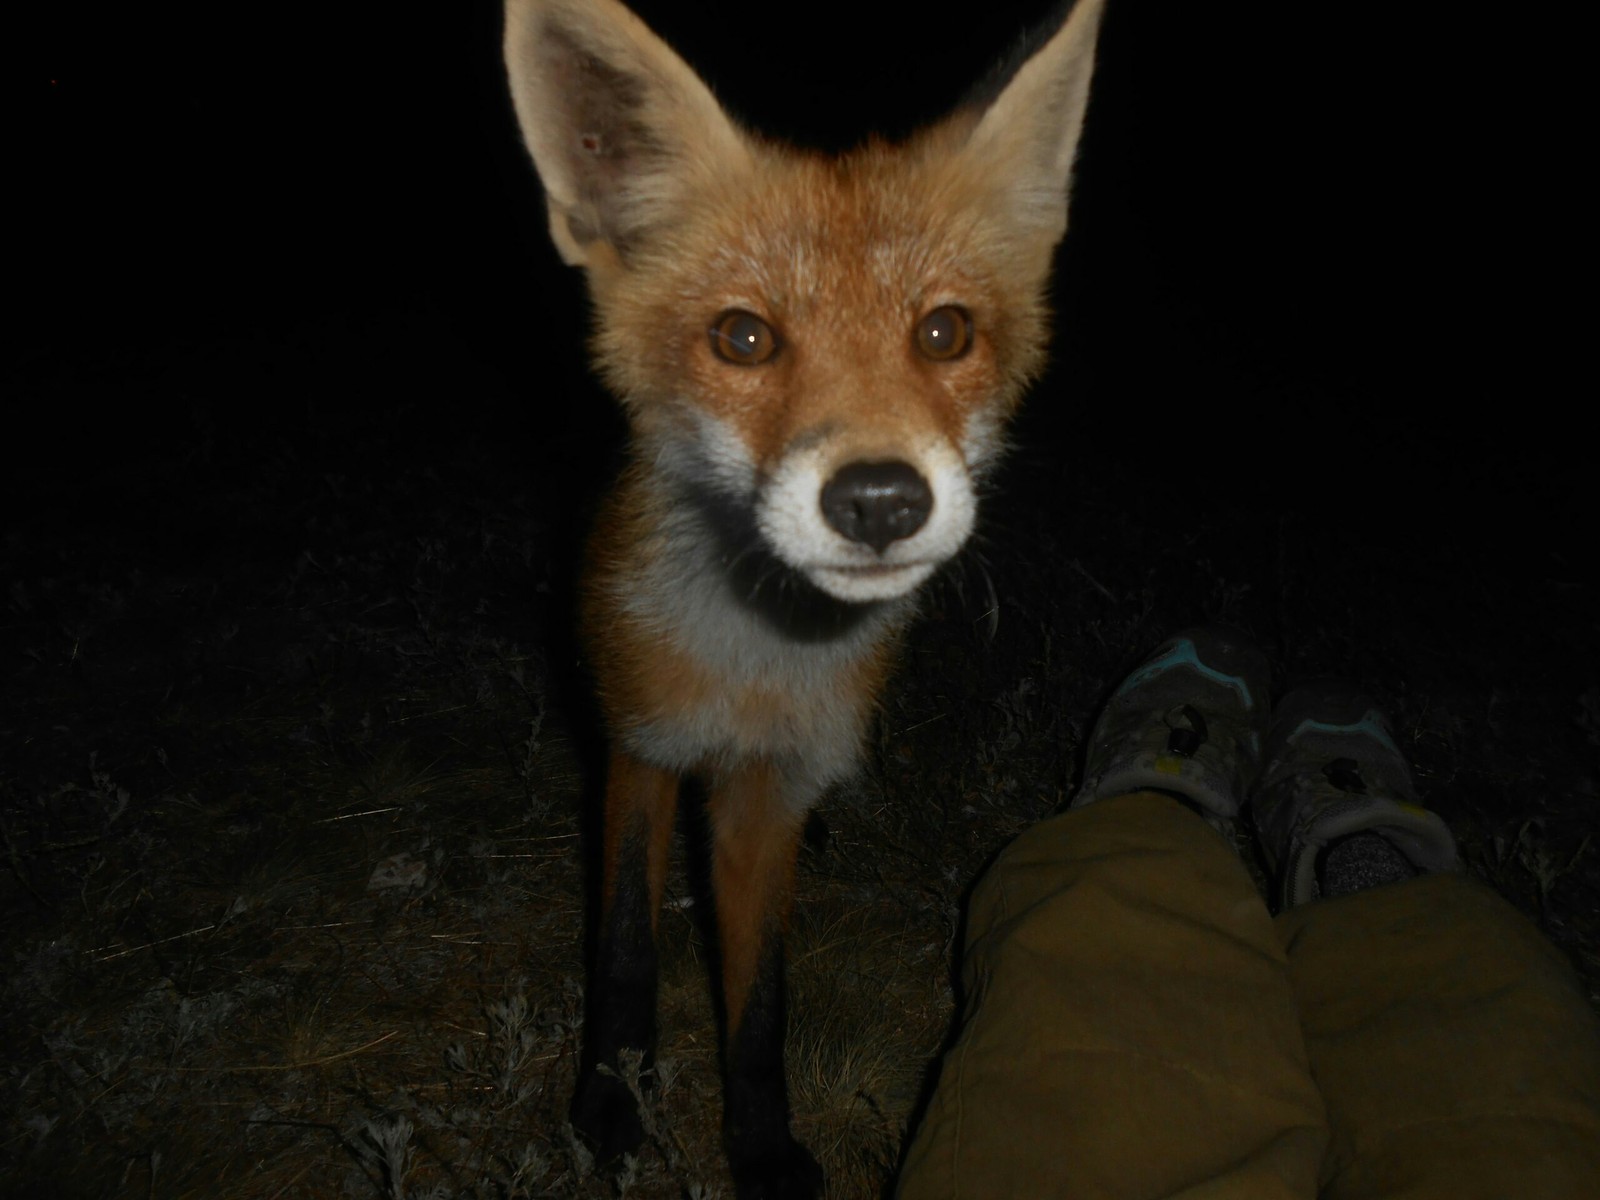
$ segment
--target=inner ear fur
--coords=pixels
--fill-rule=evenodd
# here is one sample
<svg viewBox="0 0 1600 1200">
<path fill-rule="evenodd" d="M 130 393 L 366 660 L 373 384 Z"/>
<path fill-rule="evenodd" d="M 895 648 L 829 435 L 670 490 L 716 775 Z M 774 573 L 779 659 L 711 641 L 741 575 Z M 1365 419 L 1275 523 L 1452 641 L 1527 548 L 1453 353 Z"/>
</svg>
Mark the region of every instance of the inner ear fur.
<svg viewBox="0 0 1600 1200">
<path fill-rule="evenodd" d="M 621 256 L 654 226 L 671 222 L 688 193 L 710 178 L 723 178 L 749 163 L 749 144 L 691 68 L 617 0 L 506 0 L 504 51 L 515 112 L 546 192 L 552 237 L 566 263 L 591 266 L 602 245 Z"/>
<path fill-rule="evenodd" d="M 1072 171 L 1088 103 L 1098 33 L 1105 0 L 1079 0 L 1068 9 L 1064 5 L 1053 33 L 1037 33 L 1027 41 L 1038 48 L 1009 60 L 951 120 L 971 124 L 962 152 L 964 166 L 975 177 L 995 181 L 1006 193 L 1014 220 L 1055 243 L 1065 233 Z"/>
</svg>

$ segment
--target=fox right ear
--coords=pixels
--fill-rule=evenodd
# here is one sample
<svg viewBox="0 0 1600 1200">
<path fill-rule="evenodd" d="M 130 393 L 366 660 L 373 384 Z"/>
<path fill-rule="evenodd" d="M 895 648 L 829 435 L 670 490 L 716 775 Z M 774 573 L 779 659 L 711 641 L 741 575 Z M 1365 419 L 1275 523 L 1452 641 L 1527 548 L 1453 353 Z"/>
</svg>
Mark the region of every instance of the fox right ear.
<svg viewBox="0 0 1600 1200">
<path fill-rule="evenodd" d="M 713 178 L 727 175 L 750 161 L 750 146 L 693 70 L 617 0 L 506 0 L 504 51 L 514 105 L 524 138 L 546 190 L 552 238 L 566 263 L 593 268 L 607 249 L 620 259 L 653 228 L 672 223 L 693 192 Z"/>
<path fill-rule="evenodd" d="M 1086 112 L 1104 0 L 1075 0 L 1053 30 L 1043 31 L 1038 45 L 1002 74 L 1000 86 L 974 103 L 979 114 L 962 153 L 975 177 L 998 181 L 1018 228 L 1035 230 L 1051 247 L 1065 233 L 1072 168 Z"/>
</svg>

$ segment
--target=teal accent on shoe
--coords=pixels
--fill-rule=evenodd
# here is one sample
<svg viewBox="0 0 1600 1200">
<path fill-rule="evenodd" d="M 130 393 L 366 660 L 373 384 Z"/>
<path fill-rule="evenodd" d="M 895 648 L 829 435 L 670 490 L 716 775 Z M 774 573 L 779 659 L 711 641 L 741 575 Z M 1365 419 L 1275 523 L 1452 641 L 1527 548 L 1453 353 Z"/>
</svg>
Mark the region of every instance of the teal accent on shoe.
<svg viewBox="0 0 1600 1200">
<path fill-rule="evenodd" d="M 1198 810 L 1212 826 L 1230 836 L 1239 807 L 1256 774 L 1268 720 L 1265 701 L 1270 689 L 1270 666 L 1263 653 L 1241 633 L 1221 627 L 1199 627 L 1169 638 L 1114 691 L 1089 740 L 1082 785 L 1071 803 L 1075 807 L 1148 789 L 1175 795 Z"/>
<path fill-rule="evenodd" d="M 1292 743 L 1308 732 L 1339 735 L 1363 735 L 1375 739 L 1396 756 L 1403 759 L 1403 755 L 1387 730 L 1379 713 L 1369 708 L 1359 722 L 1349 724 L 1336 724 L 1309 718 L 1302 721 L 1287 740 Z"/>
<path fill-rule="evenodd" d="M 1160 655 L 1134 671 L 1116 691 L 1119 696 L 1143 684 L 1156 675 L 1179 666 L 1187 666 L 1208 679 L 1236 691 L 1245 709 L 1252 709 L 1255 705 L 1249 686 L 1242 678 L 1224 673 L 1208 666 L 1199 659 L 1194 643 L 1188 639 L 1180 639 L 1164 654 Z"/>
<path fill-rule="evenodd" d="M 1352 836 L 1373 835 L 1388 843 L 1418 874 L 1462 869 L 1453 836 L 1440 818 L 1419 805 L 1409 767 L 1378 704 L 1348 681 L 1330 679 L 1303 685 L 1284 697 L 1267 741 L 1252 803 L 1262 850 L 1277 879 L 1278 902 L 1284 910 L 1319 898 L 1324 882 L 1321 873 L 1325 851 Z"/>
</svg>

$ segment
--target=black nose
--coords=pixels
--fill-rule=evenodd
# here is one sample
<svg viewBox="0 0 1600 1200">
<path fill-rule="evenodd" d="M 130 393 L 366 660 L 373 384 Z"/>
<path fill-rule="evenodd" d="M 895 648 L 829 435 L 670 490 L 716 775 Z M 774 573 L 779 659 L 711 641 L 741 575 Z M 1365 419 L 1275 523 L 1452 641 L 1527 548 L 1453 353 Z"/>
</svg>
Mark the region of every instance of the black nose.
<svg viewBox="0 0 1600 1200">
<path fill-rule="evenodd" d="M 928 483 L 913 467 L 902 461 L 851 463 L 840 469 L 821 491 L 821 508 L 828 524 L 846 538 L 867 544 L 880 553 L 892 542 L 912 536 L 926 523 L 934 499 Z"/>
</svg>

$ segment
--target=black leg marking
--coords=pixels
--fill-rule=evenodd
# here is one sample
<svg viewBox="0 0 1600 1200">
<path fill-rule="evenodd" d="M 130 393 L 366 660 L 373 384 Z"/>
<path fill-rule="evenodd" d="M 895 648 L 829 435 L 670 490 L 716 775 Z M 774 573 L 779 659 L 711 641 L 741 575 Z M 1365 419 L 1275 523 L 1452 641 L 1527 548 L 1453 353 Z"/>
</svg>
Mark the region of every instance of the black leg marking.
<svg viewBox="0 0 1600 1200">
<path fill-rule="evenodd" d="M 655 1049 L 658 960 L 652 928 L 647 870 L 648 834 L 640 827 L 630 830 L 622 842 L 615 870 L 615 884 L 599 939 L 597 959 L 590 981 L 583 1052 L 575 1095 L 569 1113 L 570 1122 L 594 1149 L 601 1164 L 637 1150 L 646 1136 L 636 1100 L 623 1077 L 623 1051 L 634 1051 L 641 1055 L 640 1073 L 652 1067 Z"/>
<path fill-rule="evenodd" d="M 729 1014 L 730 1025 L 738 1021 L 726 1047 L 725 1066 L 724 1134 L 739 1200 L 812 1200 L 822 1193 L 822 1171 L 810 1153 L 792 1136 L 784 1066 L 785 1014 L 784 962 L 782 937 L 772 930 L 764 937 L 757 973 L 742 1014 Z"/>
</svg>

